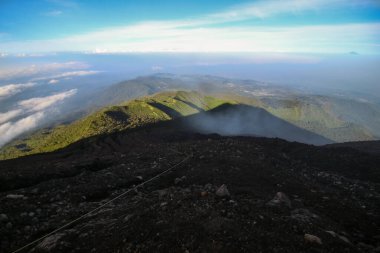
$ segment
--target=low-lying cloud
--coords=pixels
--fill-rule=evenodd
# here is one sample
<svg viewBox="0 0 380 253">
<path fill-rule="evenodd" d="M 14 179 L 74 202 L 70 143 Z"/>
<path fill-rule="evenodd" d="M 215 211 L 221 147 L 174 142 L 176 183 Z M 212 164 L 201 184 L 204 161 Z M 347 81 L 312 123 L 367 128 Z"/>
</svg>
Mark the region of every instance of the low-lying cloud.
<svg viewBox="0 0 380 253">
<path fill-rule="evenodd" d="M 35 64 L 20 66 L 19 65 L 10 67 L 2 67 L 0 70 L 0 79 L 7 79 L 25 77 L 31 77 L 39 75 L 45 75 L 49 74 L 53 72 L 69 70 L 77 70 L 86 69 L 90 67 L 87 63 L 75 61 L 69 61 L 67 62 L 56 62 L 39 64 Z"/>
<path fill-rule="evenodd" d="M 75 94 L 77 92 L 76 88 L 71 90 L 46 97 L 41 97 L 33 98 L 25 100 L 18 102 L 18 105 L 26 110 L 38 111 L 46 109 L 55 104 L 62 101 L 67 98 Z"/>
<path fill-rule="evenodd" d="M 59 107 L 56 107 L 66 99 L 76 94 L 77 90 L 73 89 L 71 90 L 59 93 L 44 97 L 39 97 L 23 100 L 17 103 L 14 109 L 4 113 L 0 113 L 0 147 L 13 139 L 23 133 L 34 129 L 43 123 L 46 117 L 47 116 L 52 114 Z"/>
<path fill-rule="evenodd" d="M 0 124 L 4 123 L 22 114 L 23 112 L 23 110 L 21 109 L 14 109 L 16 110 L 12 110 L 4 113 L 0 113 Z"/>
<path fill-rule="evenodd" d="M 58 74 L 50 76 L 44 77 L 35 78 L 32 80 L 37 81 L 53 79 L 52 80 L 48 82 L 50 83 L 54 80 L 53 84 L 59 81 L 58 79 L 67 78 L 77 77 L 84 76 L 92 75 L 100 73 L 100 71 L 88 70 L 80 70 L 78 71 L 71 71 Z"/>
<path fill-rule="evenodd" d="M 0 100 L 14 95 L 28 88 L 32 87 L 36 85 L 36 83 L 35 83 L 29 82 L 31 83 L 15 84 L 11 84 L 3 86 L 0 87 Z"/>
<path fill-rule="evenodd" d="M 50 84 L 54 84 L 59 83 L 59 80 L 55 79 L 53 79 L 48 82 Z"/>
<path fill-rule="evenodd" d="M 39 125 L 40 120 L 42 120 L 44 116 L 45 112 L 38 112 L 33 114 L 14 122 L 8 122 L 4 124 L 0 125 L 0 147 L 4 145 L 8 142 L 10 141 L 17 136 L 27 131 L 29 131 L 35 128 Z"/>
</svg>

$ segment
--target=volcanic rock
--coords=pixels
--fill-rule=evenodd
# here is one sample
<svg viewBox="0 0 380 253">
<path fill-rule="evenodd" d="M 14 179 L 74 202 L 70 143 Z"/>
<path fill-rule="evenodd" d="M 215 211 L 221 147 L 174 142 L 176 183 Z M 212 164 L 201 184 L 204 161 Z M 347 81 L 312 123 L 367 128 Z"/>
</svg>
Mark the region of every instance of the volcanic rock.
<svg viewBox="0 0 380 253">
<path fill-rule="evenodd" d="M 226 185 L 224 184 L 222 185 L 217 189 L 215 194 L 220 197 L 229 197 L 230 195 L 230 194 Z"/>
</svg>

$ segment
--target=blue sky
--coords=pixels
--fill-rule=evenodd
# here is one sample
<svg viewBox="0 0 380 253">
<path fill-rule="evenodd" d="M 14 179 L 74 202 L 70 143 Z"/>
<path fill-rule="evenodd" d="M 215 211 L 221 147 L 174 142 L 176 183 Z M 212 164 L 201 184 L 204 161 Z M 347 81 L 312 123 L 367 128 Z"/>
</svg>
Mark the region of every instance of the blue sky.
<svg viewBox="0 0 380 253">
<path fill-rule="evenodd" d="M 149 0 L 130 1 L 94 0 L 0 0 L 0 55 L 15 54 L 29 54 L 74 51 L 94 53 L 141 52 L 246 52 L 343 53 L 353 51 L 365 54 L 378 54 L 380 47 L 380 2 L 376 0 L 276 0 L 254 1 L 219 0 L 194 0 L 190 1 L 164 0 L 157 1 Z"/>
</svg>

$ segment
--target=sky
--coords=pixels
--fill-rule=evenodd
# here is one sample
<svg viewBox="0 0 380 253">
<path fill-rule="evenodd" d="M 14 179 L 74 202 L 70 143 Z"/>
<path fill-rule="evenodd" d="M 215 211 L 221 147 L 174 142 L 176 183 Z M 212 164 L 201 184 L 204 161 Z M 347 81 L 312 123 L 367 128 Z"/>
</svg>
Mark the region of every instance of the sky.
<svg viewBox="0 0 380 253">
<path fill-rule="evenodd" d="M 5 57 L 14 54 L 41 54 L 62 52 L 112 53 L 139 52 L 270 52 L 293 53 L 342 53 L 355 52 L 361 54 L 380 54 L 380 1 L 376 0 L 267 0 L 263 1 L 229 0 L 194 0 L 190 1 L 164 0 L 157 1 L 149 0 L 130 1 L 104 0 L 0 0 L 0 56 Z"/>
</svg>

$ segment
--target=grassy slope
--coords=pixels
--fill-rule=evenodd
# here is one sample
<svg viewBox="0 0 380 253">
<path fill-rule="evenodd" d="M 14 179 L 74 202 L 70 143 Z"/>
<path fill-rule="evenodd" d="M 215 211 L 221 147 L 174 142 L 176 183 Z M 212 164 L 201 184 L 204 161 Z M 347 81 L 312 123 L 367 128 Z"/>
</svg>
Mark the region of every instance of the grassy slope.
<svg viewBox="0 0 380 253">
<path fill-rule="evenodd" d="M 83 138 L 137 127 L 146 124 L 164 120 L 170 120 L 173 116 L 185 116 L 214 108 L 226 102 L 240 104 L 245 104 L 263 108 L 274 115 L 304 129 L 316 133 L 337 142 L 364 140 L 370 140 L 374 139 L 371 133 L 362 127 L 348 122 L 337 115 L 334 109 L 335 101 L 326 101 L 324 97 L 304 98 L 300 97 L 280 98 L 275 97 L 269 98 L 260 98 L 244 97 L 237 95 L 216 93 L 209 96 L 204 96 L 194 92 L 176 91 L 178 92 L 165 92 L 135 100 L 115 106 L 107 107 L 71 124 L 59 126 L 51 130 L 42 130 L 31 135 L 26 139 L 13 141 L 0 151 L 0 159 L 6 159 L 31 154 L 52 151 L 66 146 Z"/>
<path fill-rule="evenodd" d="M 115 106 L 107 107 L 84 118 L 67 125 L 62 125 L 49 130 L 44 130 L 36 132 L 25 139 L 13 141 L 2 149 L 0 155 L 0 159 L 6 159 L 13 158 L 30 154 L 53 151 L 66 146 L 79 140 L 88 137 L 101 134 L 115 132 L 137 127 L 147 124 L 165 120 L 170 120 L 172 117 L 158 106 L 159 105 L 175 111 L 180 115 L 184 116 L 196 113 L 202 110 L 208 110 L 227 102 L 220 99 L 201 95 L 195 92 L 180 92 L 168 92 L 159 94 L 141 99 L 135 100 Z"/>
<path fill-rule="evenodd" d="M 322 101 L 318 98 L 308 99 L 306 100 L 301 99 L 295 100 L 289 100 L 279 101 L 283 105 L 275 107 L 268 107 L 264 108 L 273 114 L 290 122 L 300 127 L 321 135 L 336 142 L 342 142 L 352 140 L 369 140 L 373 139 L 372 134 L 366 129 L 358 125 L 348 122 L 337 115 L 332 108 L 335 104 L 330 101 Z"/>
<path fill-rule="evenodd" d="M 375 138 L 371 132 L 359 125 L 351 123 L 344 118 L 340 117 L 341 113 L 337 113 L 335 109 L 337 105 L 336 100 L 330 100 L 325 97 L 312 96 L 304 97 L 291 97 L 287 98 L 273 97 L 260 98 L 254 99 L 251 97 L 244 97 L 236 95 L 214 94 L 214 96 L 228 100 L 263 108 L 272 114 L 293 124 L 299 127 L 320 135 L 337 142 L 341 142 L 365 140 L 372 140 Z"/>
</svg>

